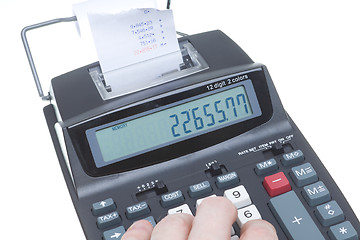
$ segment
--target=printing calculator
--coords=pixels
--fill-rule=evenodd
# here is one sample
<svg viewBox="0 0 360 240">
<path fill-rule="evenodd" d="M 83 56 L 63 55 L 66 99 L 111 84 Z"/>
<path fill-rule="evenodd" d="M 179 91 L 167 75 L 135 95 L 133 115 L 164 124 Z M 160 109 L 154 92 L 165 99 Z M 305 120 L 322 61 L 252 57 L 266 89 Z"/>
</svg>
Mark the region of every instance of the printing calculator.
<svg viewBox="0 0 360 240">
<path fill-rule="evenodd" d="M 64 177 L 87 240 L 106 240 L 121 239 L 126 230 L 136 221 L 146 219 L 154 226 L 169 214 L 186 213 L 195 215 L 197 207 L 205 197 L 223 196 L 232 201 L 238 210 L 238 217 L 232 228 L 232 239 L 238 239 L 241 227 L 248 221 L 255 219 L 265 219 L 275 226 L 279 239 L 312 240 L 332 239 L 330 240 L 359 239 L 360 223 L 342 193 L 304 137 L 284 109 L 268 71 L 264 65 L 255 62 L 234 42 L 221 31 L 212 31 L 183 37 L 179 40 L 184 62 L 179 71 L 161 77 L 169 79 L 160 84 L 117 97 L 112 95 L 113 90 L 103 77 L 99 63 L 94 63 L 54 78 L 47 98 L 51 102 L 43 110 Z"/>
</svg>

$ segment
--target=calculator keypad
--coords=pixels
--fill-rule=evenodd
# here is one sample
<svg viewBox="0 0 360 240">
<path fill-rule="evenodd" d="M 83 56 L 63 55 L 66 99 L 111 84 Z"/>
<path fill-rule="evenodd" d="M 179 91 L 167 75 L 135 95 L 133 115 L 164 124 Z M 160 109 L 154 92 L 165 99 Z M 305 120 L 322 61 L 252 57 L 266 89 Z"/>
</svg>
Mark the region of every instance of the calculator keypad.
<svg viewBox="0 0 360 240">
<path fill-rule="evenodd" d="M 331 196 L 329 191 L 323 182 L 319 180 L 317 173 L 310 163 L 305 163 L 298 166 L 292 167 L 290 173 L 291 178 L 297 187 L 303 187 L 301 193 L 309 206 L 316 207 L 314 214 L 323 227 L 330 227 L 328 233 L 328 237 L 332 240 L 358 240 L 358 234 L 349 221 L 342 222 L 345 218 L 344 213 L 335 200 L 331 201 Z M 290 191 L 270 199 L 269 206 L 275 217 L 283 228 L 285 233 L 289 239 L 325 239 L 307 211 L 294 191 Z M 289 167 L 301 163 L 305 160 L 305 156 L 301 150 L 297 150 L 290 153 L 282 155 L 281 161 L 284 167 Z M 330 226 L 336 224 L 338 225 L 332 226 Z M 268 192 L 270 196 L 272 195 Z"/>
<path fill-rule="evenodd" d="M 309 239 L 320 240 L 329 238 L 333 240 L 358 239 L 358 235 L 349 221 L 345 221 L 346 217 L 338 203 L 332 199 L 329 191 L 319 177 L 315 169 L 310 163 L 304 162 L 305 157 L 301 149 L 287 153 L 282 153 L 279 157 L 281 164 L 286 168 L 279 171 L 278 159 L 273 158 L 257 163 L 254 167 L 254 175 L 263 179 L 262 184 L 270 198 L 268 204 L 269 208 L 289 239 Z M 195 199 L 195 210 L 205 198 L 215 197 L 219 190 L 223 191 L 223 196 L 231 201 L 237 209 L 238 214 L 236 225 L 240 228 L 248 221 L 256 219 L 262 219 L 261 213 L 252 200 L 246 188 L 246 184 L 241 185 L 237 171 L 230 171 L 225 174 L 223 170 L 222 174 L 210 175 L 215 181 L 204 180 L 184 188 L 161 194 L 159 200 L 160 206 L 168 209 L 165 215 L 180 213 L 194 214 L 186 199 Z M 103 240 L 121 239 L 125 231 L 124 226 L 119 226 L 122 221 L 113 198 L 108 199 L 94 203 L 91 209 L 93 215 L 97 217 L 97 227 L 103 231 Z M 145 201 L 140 202 L 124 209 L 127 220 L 136 221 L 143 218 L 148 221 L 154 226 L 163 216 L 155 219 L 151 211 L 151 206 Z M 309 206 L 314 208 L 314 212 L 308 212 L 300 199 L 301 197 Z M 328 228 L 326 237 L 317 226 L 322 226 Z M 239 239 L 232 227 L 232 239 Z M 292 185 L 289 180 L 296 186 L 299 190 L 292 189 Z M 315 224 L 316 220 L 320 225 Z"/>
</svg>

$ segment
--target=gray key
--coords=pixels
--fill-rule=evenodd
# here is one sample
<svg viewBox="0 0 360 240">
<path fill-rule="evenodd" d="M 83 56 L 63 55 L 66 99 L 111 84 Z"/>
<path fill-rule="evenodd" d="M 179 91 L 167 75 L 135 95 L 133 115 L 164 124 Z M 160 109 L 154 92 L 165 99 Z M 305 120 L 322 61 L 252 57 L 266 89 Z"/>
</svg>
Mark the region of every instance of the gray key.
<svg viewBox="0 0 360 240">
<path fill-rule="evenodd" d="M 195 184 L 189 187 L 189 194 L 191 198 L 195 198 L 201 196 L 205 194 L 213 192 L 210 184 L 209 181 L 205 181 L 197 184 Z"/>
<path fill-rule="evenodd" d="M 306 239 L 317 240 L 325 240 L 325 239 L 317 227 L 307 211 L 299 199 L 294 191 L 291 191 L 278 196 L 271 199 L 269 206 L 274 215 L 284 230 L 285 233 L 289 239 L 294 240 L 302 240 Z"/>
<path fill-rule="evenodd" d="M 322 181 L 320 181 L 315 183 L 304 187 L 302 193 L 302 194 L 310 206 L 315 206 L 326 202 L 331 200 L 331 198 L 330 194 L 328 190 Z"/>
<path fill-rule="evenodd" d="M 302 187 L 304 186 L 315 182 L 318 181 L 318 177 L 316 172 L 310 163 L 306 163 L 299 166 L 295 167 L 294 166 L 291 170 L 290 175 L 293 180 L 298 187 Z"/>
<path fill-rule="evenodd" d="M 114 211 L 116 208 L 116 206 L 113 200 L 114 199 L 109 198 L 109 199 L 104 200 L 93 204 L 92 207 L 92 212 L 94 216 L 98 216 L 101 215 Z"/>
<path fill-rule="evenodd" d="M 216 180 L 216 184 L 218 188 L 225 188 L 229 186 L 234 185 L 240 182 L 239 178 L 236 172 L 231 172 L 217 177 Z"/>
<path fill-rule="evenodd" d="M 119 212 L 115 212 L 117 211 L 110 213 L 103 216 L 97 218 L 97 225 L 99 229 L 104 229 L 108 227 L 112 226 L 121 222 L 121 218 L 118 213 Z"/>
<path fill-rule="evenodd" d="M 334 226 L 330 227 L 329 235 L 331 239 L 332 240 L 357 240 L 359 239 L 358 235 L 356 231 L 352 225 L 349 221 L 346 221 L 344 222 Z"/>
<path fill-rule="evenodd" d="M 262 175 L 278 169 L 278 166 L 275 159 L 274 160 L 273 158 L 266 161 L 256 164 L 255 171 L 257 175 Z"/>
<path fill-rule="evenodd" d="M 328 226 L 333 225 L 340 222 L 345 220 L 344 214 L 342 210 L 339 206 L 336 201 L 335 202 L 334 200 L 319 206 L 317 208 L 316 206 L 315 214 L 316 216 L 323 226 L 327 227 Z"/>
<path fill-rule="evenodd" d="M 150 209 L 147 203 L 146 202 L 142 202 L 137 204 L 136 204 L 132 206 L 126 208 L 126 215 L 128 219 L 133 219 L 146 214 L 149 213 L 150 213 Z"/>
<path fill-rule="evenodd" d="M 300 162 L 304 161 L 304 155 L 302 151 L 301 150 L 297 150 L 290 153 L 284 154 L 283 153 L 282 162 L 285 167 L 286 166 L 292 165 Z"/>
<path fill-rule="evenodd" d="M 122 226 L 118 227 L 117 228 L 106 231 L 103 234 L 103 240 L 115 240 L 113 239 L 120 240 L 122 238 L 125 233 L 125 228 Z"/>
<path fill-rule="evenodd" d="M 183 203 L 185 199 L 181 191 L 179 190 L 174 192 L 166 194 L 165 194 L 161 196 L 161 204 L 164 208 L 165 207 L 177 204 Z"/>
</svg>

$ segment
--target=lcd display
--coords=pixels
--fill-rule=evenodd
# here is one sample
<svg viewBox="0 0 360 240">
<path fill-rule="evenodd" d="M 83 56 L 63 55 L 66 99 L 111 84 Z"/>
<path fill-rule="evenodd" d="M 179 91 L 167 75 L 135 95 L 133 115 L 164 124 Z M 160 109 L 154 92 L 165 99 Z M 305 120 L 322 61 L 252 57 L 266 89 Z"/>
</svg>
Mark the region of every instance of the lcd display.
<svg viewBox="0 0 360 240">
<path fill-rule="evenodd" d="M 144 153 L 211 131 L 258 116 L 262 114 L 257 110 L 255 114 L 251 102 L 244 86 L 242 85 L 230 89 L 218 92 L 167 108 L 109 126 L 96 130 L 95 135 L 98 146 L 101 153 L 103 163 L 98 165 L 107 165 L 138 154 Z M 255 97 L 255 101 L 256 109 L 260 108 Z"/>
</svg>

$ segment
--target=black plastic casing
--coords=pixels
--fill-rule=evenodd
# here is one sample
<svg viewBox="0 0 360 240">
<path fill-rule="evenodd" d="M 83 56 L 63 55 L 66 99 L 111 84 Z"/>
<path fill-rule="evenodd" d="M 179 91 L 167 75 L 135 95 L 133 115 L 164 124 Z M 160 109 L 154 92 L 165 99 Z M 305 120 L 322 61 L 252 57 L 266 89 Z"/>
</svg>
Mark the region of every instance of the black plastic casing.
<svg viewBox="0 0 360 240">
<path fill-rule="evenodd" d="M 261 64 L 254 63 L 240 47 L 219 30 L 182 38 L 190 41 L 209 65 L 208 70 L 165 84 L 125 96 L 106 101 L 102 100 L 89 75 L 88 69 L 97 63 L 67 73 L 52 80 L 52 103 L 44 108 L 45 115 L 62 171 L 87 240 L 101 240 L 103 231 L 97 228 L 96 218 L 91 211 L 92 204 L 111 197 L 116 203 L 122 222 L 114 227 L 122 225 L 127 229 L 134 221 L 152 215 L 157 222 L 166 216 L 168 209 L 175 206 L 163 208 L 160 203 L 160 196 L 153 190 L 139 191 L 139 187 L 156 180 L 162 180 L 169 192 L 181 190 L 192 212 L 196 212 L 195 205 L 196 199 L 189 198 L 188 186 L 208 180 L 214 191 L 210 194 L 223 195 L 224 189 L 218 189 L 215 183 L 215 177 L 208 173 L 209 164 L 215 161 L 222 166 L 223 173 L 235 171 L 240 179 L 240 185 L 244 185 L 263 218 L 270 222 L 275 226 L 280 240 L 287 238 L 268 207 L 270 197 L 262 185 L 265 175 L 259 177 L 254 170 L 256 164 L 274 157 L 279 166 L 278 170 L 267 175 L 282 171 L 287 176 L 293 189 L 326 239 L 330 239 L 327 234 L 329 227 L 322 227 L 314 214 L 315 207 L 310 207 L 301 194 L 302 188 L 297 188 L 289 175 L 292 166 L 286 167 L 281 164 L 281 155 L 275 155 L 271 150 L 271 143 L 281 142 L 285 152 L 301 149 L 305 156 L 305 162 L 310 162 L 316 171 L 319 178 L 329 189 L 332 199 L 337 201 L 344 212 L 346 219 L 350 221 L 358 233 L 360 233 L 360 224 L 354 213 L 334 181 L 299 130 L 287 114 L 282 105 L 266 67 Z M 92 159 L 84 158 L 74 129 L 78 129 L 85 123 L 100 117 L 104 120 L 118 110 L 126 109 L 128 105 L 147 104 L 147 99 L 166 94 L 171 95 L 172 91 L 180 92 L 183 88 L 211 80 L 249 71 L 260 68 L 262 77 L 252 80 L 255 87 L 254 81 L 262 82 L 257 87 L 262 88 L 263 96 L 256 96 L 267 104 L 261 106 L 264 118 L 253 120 L 254 125 L 247 123 L 243 131 L 235 136 L 226 136 L 219 142 L 212 142 L 204 147 L 196 148 L 179 156 L 135 169 L 122 172 L 115 168 L 108 171 L 94 171 L 87 169 L 85 161 L 92 161 Z M 125 208 L 145 200 L 151 208 L 150 214 L 131 220 L 126 219 Z M 71 172 L 68 168 L 60 144 L 61 140 L 65 143 Z M 55 132 L 54 125 L 58 122 L 62 129 L 63 139 Z M 239 229 L 235 224 L 235 231 L 239 236 Z M 174 145 L 169 151 L 178 148 Z"/>
</svg>

